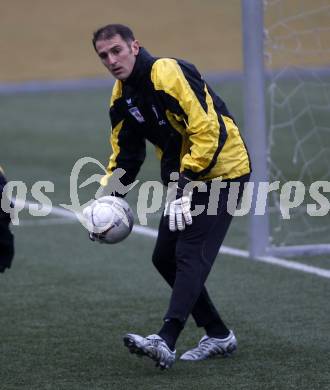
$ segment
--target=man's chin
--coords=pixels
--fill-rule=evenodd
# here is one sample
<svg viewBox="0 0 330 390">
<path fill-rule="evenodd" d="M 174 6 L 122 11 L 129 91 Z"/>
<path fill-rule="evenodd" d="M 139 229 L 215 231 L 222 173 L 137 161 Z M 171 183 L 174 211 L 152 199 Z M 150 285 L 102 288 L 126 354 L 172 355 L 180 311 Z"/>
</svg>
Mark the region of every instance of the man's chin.
<svg viewBox="0 0 330 390">
<path fill-rule="evenodd" d="M 124 81 L 128 78 L 127 77 L 124 73 L 120 72 L 111 72 L 112 76 L 117 79 L 123 81 Z"/>
</svg>

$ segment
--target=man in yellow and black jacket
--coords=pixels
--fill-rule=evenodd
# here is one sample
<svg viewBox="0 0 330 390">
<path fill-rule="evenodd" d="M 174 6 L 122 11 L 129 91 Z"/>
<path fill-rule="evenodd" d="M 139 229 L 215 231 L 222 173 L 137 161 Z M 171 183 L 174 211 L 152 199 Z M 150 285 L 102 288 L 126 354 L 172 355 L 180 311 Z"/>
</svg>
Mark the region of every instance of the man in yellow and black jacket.
<svg viewBox="0 0 330 390">
<path fill-rule="evenodd" d="M 160 222 L 158 236 L 153 256 L 153 264 L 173 289 L 168 310 L 164 318 L 164 324 L 158 334 L 145 337 L 128 333 L 124 338 L 125 345 L 133 352 L 151 357 L 162 368 L 169 368 L 175 360 L 175 344 L 189 315 L 193 316 L 198 326 L 205 328 L 206 335 L 197 346 L 180 357 L 184 360 L 201 360 L 217 354 L 228 355 L 236 349 L 237 342 L 234 333 L 226 327 L 210 299 L 204 285 L 232 219 L 226 208 L 229 186 L 221 191 L 216 215 L 208 215 L 206 211 L 192 218 L 190 211 L 196 205 L 208 205 L 212 180 L 240 183 L 239 198 L 244 182 L 248 181 L 251 169 L 248 153 L 235 122 L 224 103 L 205 82 L 194 65 L 179 59 L 154 57 L 141 47 L 129 27 L 121 25 L 108 25 L 94 32 L 93 45 L 102 62 L 116 79 L 110 105 L 110 117 L 112 125 L 111 141 L 112 153 L 107 170 L 108 174 L 101 183 L 105 186 L 116 168 L 122 168 L 127 173 L 120 179 L 125 186 L 133 182 L 145 158 L 147 140 L 153 144 L 160 160 L 161 176 L 164 185 L 168 185 L 172 172 L 178 172 L 177 193 Z M 206 184 L 207 192 L 185 190 L 191 181 L 200 181 Z"/>
<path fill-rule="evenodd" d="M 14 240 L 13 235 L 9 228 L 10 221 L 10 217 L 8 213 L 4 211 L 1 207 L 1 201 L 3 194 L 3 189 L 6 183 L 6 180 L 2 169 L 0 166 L 0 272 L 3 273 L 6 269 L 11 267 L 12 260 L 14 255 Z"/>
</svg>

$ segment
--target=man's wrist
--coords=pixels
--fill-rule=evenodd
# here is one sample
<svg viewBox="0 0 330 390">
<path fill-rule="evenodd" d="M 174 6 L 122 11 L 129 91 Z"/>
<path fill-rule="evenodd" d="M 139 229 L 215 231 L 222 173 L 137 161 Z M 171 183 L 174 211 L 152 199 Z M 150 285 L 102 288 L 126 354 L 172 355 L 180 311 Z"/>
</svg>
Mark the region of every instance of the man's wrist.
<svg viewBox="0 0 330 390">
<path fill-rule="evenodd" d="M 189 194 L 187 190 L 185 189 L 188 183 L 189 184 L 191 181 L 191 179 L 185 175 L 186 174 L 181 173 L 178 180 L 177 197 L 177 198 L 181 198 L 183 196 L 188 196 Z"/>
<path fill-rule="evenodd" d="M 182 189 L 183 190 L 187 184 L 191 182 L 191 179 L 186 175 L 182 173 L 179 175 L 178 184 L 178 188 Z"/>
</svg>

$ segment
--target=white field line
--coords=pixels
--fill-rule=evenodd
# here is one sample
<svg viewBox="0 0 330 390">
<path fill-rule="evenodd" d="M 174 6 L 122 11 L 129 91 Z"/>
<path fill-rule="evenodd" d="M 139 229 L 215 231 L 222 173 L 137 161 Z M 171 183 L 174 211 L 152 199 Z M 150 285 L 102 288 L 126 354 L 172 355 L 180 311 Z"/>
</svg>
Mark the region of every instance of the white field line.
<svg viewBox="0 0 330 390">
<path fill-rule="evenodd" d="M 77 223 L 77 219 L 73 219 L 65 217 L 61 216 L 63 217 L 47 218 L 45 217 L 37 219 L 30 219 L 20 220 L 19 222 L 19 226 L 24 226 L 22 227 L 29 226 L 47 226 L 71 224 L 76 224 Z"/>
<path fill-rule="evenodd" d="M 220 253 L 243 258 L 254 261 L 257 261 L 278 266 L 281 267 L 307 273 L 330 279 L 330 270 L 320 268 L 293 261 L 283 259 L 270 256 L 262 256 L 254 259 L 250 258 L 248 251 L 230 247 L 222 246 L 219 252 Z M 59 216 L 68 221 L 66 223 L 71 223 L 77 220 L 75 214 L 68 210 L 57 207 L 52 207 L 51 214 Z M 157 236 L 157 230 L 144 226 L 136 225 L 132 228 L 134 233 L 149 237 L 156 238 Z M 37 210 L 39 205 L 27 201 L 25 202 L 16 199 L 15 203 L 22 205 L 24 204 L 24 208 L 28 208 Z M 53 223 L 55 222 L 55 218 L 48 218 L 49 222 Z M 28 220 L 21 225 L 27 225 Z M 62 219 L 57 218 L 58 222 Z"/>
<path fill-rule="evenodd" d="M 276 265 L 285 268 L 292 269 L 303 272 L 308 273 L 327 278 L 330 278 L 330 270 L 327 270 L 320 268 L 293 261 L 278 258 L 270 256 L 265 256 L 259 257 L 254 259 L 250 258 L 248 251 L 243 250 L 230 247 L 226 246 L 222 246 L 219 253 L 230 255 L 247 259 L 261 262 Z M 147 236 L 154 238 L 157 237 L 157 230 L 142 226 L 136 226 L 132 229 L 135 233 Z"/>
</svg>

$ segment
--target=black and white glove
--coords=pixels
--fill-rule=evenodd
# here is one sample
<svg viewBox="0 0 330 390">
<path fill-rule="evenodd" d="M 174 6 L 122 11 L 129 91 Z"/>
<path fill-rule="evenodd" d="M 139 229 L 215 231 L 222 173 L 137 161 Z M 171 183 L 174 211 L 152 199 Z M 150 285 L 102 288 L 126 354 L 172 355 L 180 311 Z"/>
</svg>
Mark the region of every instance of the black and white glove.
<svg viewBox="0 0 330 390">
<path fill-rule="evenodd" d="M 191 207 L 191 192 L 185 190 L 185 187 L 191 180 L 181 174 L 178 181 L 176 195 L 176 199 L 172 201 L 169 201 L 165 208 L 165 213 L 169 215 L 169 230 L 173 232 L 177 230 L 182 231 L 185 229 L 186 225 L 191 225 L 193 221 L 192 222 Z"/>
</svg>

